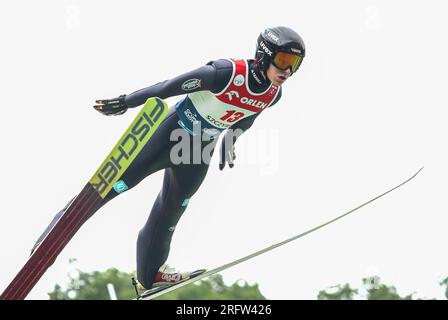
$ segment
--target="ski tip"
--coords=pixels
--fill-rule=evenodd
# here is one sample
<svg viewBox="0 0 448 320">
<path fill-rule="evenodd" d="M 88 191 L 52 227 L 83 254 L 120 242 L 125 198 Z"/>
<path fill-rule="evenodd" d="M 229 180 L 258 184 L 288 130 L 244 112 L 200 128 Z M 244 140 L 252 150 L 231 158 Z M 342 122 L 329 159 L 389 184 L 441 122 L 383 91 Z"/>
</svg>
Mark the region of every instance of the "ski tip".
<svg viewBox="0 0 448 320">
<path fill-rule="evenodd" d="M 413 178 L 414 177 L 420 173 L 424 168 L 424 166 L 423 166 L 414 174 Z"/>
</svg>

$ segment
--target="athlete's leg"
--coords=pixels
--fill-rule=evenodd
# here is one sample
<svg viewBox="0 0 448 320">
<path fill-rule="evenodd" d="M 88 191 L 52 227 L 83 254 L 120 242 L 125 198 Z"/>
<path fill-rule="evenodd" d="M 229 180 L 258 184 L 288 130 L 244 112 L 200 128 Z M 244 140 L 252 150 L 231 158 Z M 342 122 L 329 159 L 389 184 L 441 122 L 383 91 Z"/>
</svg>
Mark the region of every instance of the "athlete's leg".
<svg viewBox="0 0 448 320">
<path fill-rule="evenodd" d="M 151 288 L 158 270 L 162 264 L 166 261 L 169 253 L 171 240 L 176 226 L 179 220 L 186 208 L 189 200 L 199 188 L 205 177 L 210 164 L 202 162 L 201 164 L 183 164 L 171 167 L 165 170 L 163 186 L 154 204 L 148 219 L 146 223 L 139 233 L 137 244 L 137 277 L 140 283 L 146 288 Z M 213 145 L 215 145 L 217 141 L 212 141 Z"/>
</svg>

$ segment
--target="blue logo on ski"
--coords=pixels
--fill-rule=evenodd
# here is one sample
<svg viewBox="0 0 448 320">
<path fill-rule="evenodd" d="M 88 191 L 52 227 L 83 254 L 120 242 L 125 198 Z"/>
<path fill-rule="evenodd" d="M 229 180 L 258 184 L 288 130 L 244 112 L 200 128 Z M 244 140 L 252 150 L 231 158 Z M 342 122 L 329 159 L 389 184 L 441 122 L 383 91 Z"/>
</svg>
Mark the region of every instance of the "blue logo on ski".
<svg viewBox="0 0 448 320">
<path fill-rule="evenodd" d="M 129 189 L 128 188 L 128 187 L 123 180 L 119 180 L 113 185 L 113 189 L 118 193 L 121 193 Z"/>
</svg>

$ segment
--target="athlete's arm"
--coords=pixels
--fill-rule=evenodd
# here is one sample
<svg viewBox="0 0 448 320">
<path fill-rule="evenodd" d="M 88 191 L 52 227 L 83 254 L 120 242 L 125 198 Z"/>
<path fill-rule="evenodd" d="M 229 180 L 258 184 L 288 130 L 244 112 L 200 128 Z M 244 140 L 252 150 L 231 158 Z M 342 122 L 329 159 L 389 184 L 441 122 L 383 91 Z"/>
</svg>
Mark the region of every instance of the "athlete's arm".
<svg viewBox="0 0 448 320">
<path fill-rule="evenodd" d="M 96 100 L 97 104 L 93 107 L 98 111 L 107 115 L 124 113 L 129 108 L 133 108 L 143 104 L 149 97 L 158 97 L 162 99 L 174 96 L 191 93 L 197 91 L 208 90 L 216 93 L 221 91 L 229 81 L 232 74 L 232 65 L 230 61 L 225 60 L 212 61 L 201 67 L 173 78 L 134 92 L 128 95 L 122 95 L 118 98 L 107 100 Z"/>
<path fill-rule="evenodd" d="M 226 132 L 221 142 L 220 153 L 220 158 L 219 169 L 223 170 L 227 162 L 229 166 L 232 169 L 234 165 L 233 162 L 236 158 L 235 149 L 234 145 L 239 136 L 241 136 L 246 130 L 250 128 L 257 117 L 258 117 L 259 113 L 253 115 L 243 119 L 234 124 L 226 130 Z"/>
</svg>

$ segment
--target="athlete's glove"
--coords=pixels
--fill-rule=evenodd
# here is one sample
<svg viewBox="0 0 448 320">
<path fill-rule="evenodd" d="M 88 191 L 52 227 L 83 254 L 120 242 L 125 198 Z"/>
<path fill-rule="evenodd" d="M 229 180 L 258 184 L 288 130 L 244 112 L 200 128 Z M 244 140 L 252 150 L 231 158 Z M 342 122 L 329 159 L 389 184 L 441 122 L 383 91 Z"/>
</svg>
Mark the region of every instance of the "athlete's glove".
<svg viewBox="0 0 448 320">
<path fill-rule="evenodd" d="M 128 107 L 125 102 L 125 96 L 127 95 L 121 95 L 118 97 L 113 99 L 101 100 L 96 100 L 97 105 L 94 105 L 95 110 L 99 111 L 105 115 L 120 115 L 126 112 L 128 108 Z"/>
<path fill-rule="evenodd" d="M 226 146 L 226 138 L 225 136 L 222 140 L 221 144 L 220 153 L 220 159 L 219 168 L 222 172 L 227 162 L 229 166 L 229 167 L 233 169 L 234 163 L 232 162 L 236 159 L 235 148 L 232 142 L 227 149 Z"/>
</svg>

